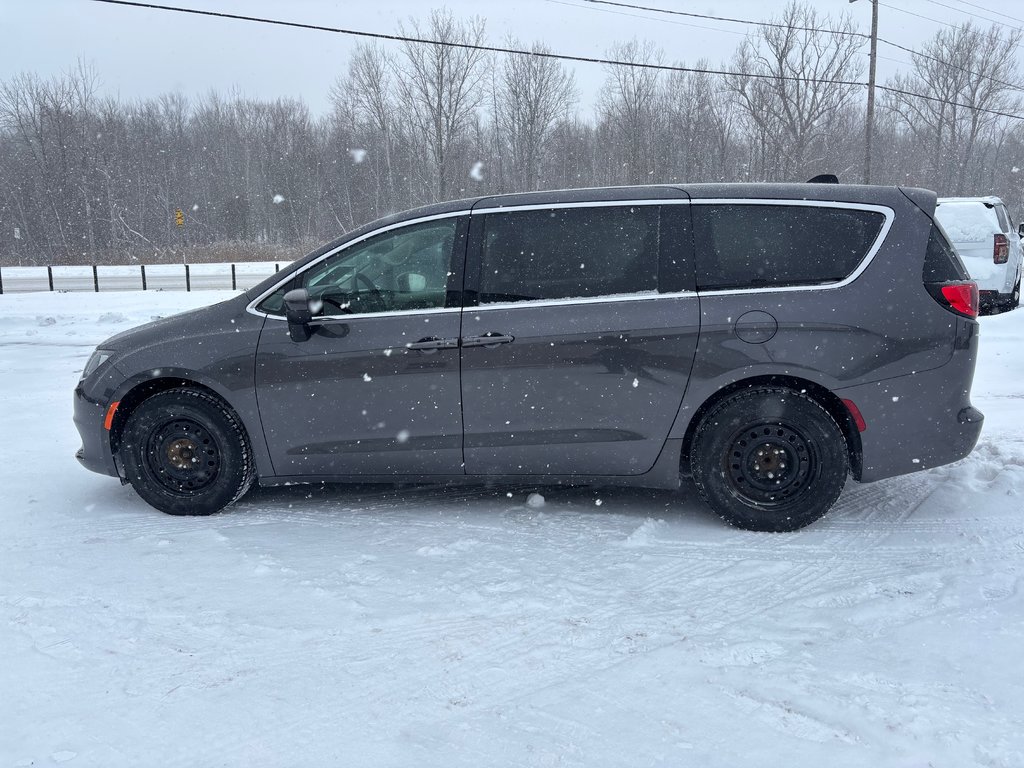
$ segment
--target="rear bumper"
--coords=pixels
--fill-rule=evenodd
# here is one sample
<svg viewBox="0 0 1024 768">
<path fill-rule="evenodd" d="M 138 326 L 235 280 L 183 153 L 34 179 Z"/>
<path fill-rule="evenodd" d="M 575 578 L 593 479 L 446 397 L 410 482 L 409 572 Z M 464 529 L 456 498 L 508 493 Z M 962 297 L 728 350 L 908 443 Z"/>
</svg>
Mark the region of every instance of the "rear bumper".
<svg viewBox="0 0 1024 768">
<path fill-rule="evenodd" d="M 964 458 L 972 451 L 980 436 L 984 420 L 983 414 L 971 405 L 970 394 L 977 349 L 977 324 L 961 320 L 956 348 L 950 362 L 939 368 L 869 384 L 836 390 L 839 397 L 853 401 L 862 413 L 867 427 L 860 434 L 862 446 L 862 481 L 869 482 L 948 464 Z"/>
<path fill-rule="evenodd" d="M 979 309 L 984 310 L 1000 307 L 1013 299 L 1013 291 L 1006 293 L 1001 293 L 997 291 L 992 291 L 984 290 L 979 292 Z"/>
</svg>

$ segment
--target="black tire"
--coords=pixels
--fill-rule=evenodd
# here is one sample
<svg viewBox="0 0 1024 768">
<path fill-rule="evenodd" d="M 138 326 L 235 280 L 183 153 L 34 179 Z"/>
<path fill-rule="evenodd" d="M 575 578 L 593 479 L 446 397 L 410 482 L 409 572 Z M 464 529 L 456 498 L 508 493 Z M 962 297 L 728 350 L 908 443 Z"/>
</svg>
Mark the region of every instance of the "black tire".
<svg viewBox="0 0 1024 768">
<path fill-rule="evenodd" d="M 1003 312 L 1009 312 L 1019 307 L 1021 286 L 1021 277 L 1018 276 L 1014 287 L 1008 299 L 1003 303 L 1001 308 Z"/>
<path fill-rule="evenodd" d="M 694 435 L 690 456 L 693 479 L 700 494 L 716 513 L 731 525 L 748 530 L 778 532 L 797 530 L 822 517 L 837 500 L 845 484 L 850 466 L 845 437 L 835 421 L 817 401 L 794 390 L 762 387 L 748 390 L 729 397 L 711 409 L 701 420 Z"/>
<path fill-rule="evenodd" d="M 128 480 L 142 499 L 159 510 L 172 515 L 209 515 L 221 510 L 243 496 L 255 480 L 255 470 L 248 438 L 236 414 L 213 395 L 191 389 L 174 389 L 156 394 L 139 404 L 128 418 L 122 437 L 119 453 Z"/>
</svg>

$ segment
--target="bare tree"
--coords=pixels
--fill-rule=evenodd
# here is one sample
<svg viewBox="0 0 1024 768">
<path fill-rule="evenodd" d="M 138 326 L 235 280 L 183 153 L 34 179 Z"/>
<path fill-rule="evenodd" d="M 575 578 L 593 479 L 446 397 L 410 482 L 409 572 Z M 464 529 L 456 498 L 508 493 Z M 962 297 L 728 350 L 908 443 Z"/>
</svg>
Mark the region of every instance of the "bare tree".
<svg viewBox="0 0 1024 768">
<path fill-rule="evenodd" d="M 576 97 L 574 79 L 558 61 L 549 58 L 527 55 L 507 55 L 502 63 L 494 91 L 494 115 L 502 145 L 507 150 L 513 189 L 522 191 L 538 189 L 542 163 L 548 150 L 548 141 L 555 124 L 566 117 Z M 550 50 L 541 43 L 534 43 L 529 50 L 533 53 L 546 53 Z M 523 47 L 516 39 L 509 39 L 506 47 L 517 48 Z"/>
<path fill-rule="evenodd" d="M 336 82 L 330 93 L 336 119 L 350 122 L 350 139 L 359 146 L 347 147 L 352 164 L 365 166 L 372 176 L 374 203 L 374 211 L 377 215 L 397 209 L 397 192 L 393 161 L 402 130 L 398 120 L 392 78 L 394 62 L 384 49 L 376 45 L 359 45 L 350 59 L 347 77 Z"/>
<path fill-rule="evenodd" d="M 132 102 L 100 97 L 97 74 L 83 64 L 49 80 L 28 73 L 0 80 L 0 264 L 175 260 L 206 250 L 210 258 L 297 255 L 304 248 L 390 212 L 448 197 L 524 189 L 635 183 L 799 179 L 824 168 L 852 178 L 860 175 L 863 115 L 855 88 L 830 81 L 857 79 L 857 43 L 848 21 L 832 22 L 799 5 L 789 5 L 779 26 L 742 43 L 729 76 L 611 66 L 592 118 L 573 114 L 574 82 L 560 63 L 541 57 L 541 46 L 490 64 L 482 51 L 466 48 L 483 41 L 483 21 L 458 21 L 442 10 L 406 32 L 450 44 L 410 43 L 389 55 L 383 47 L 360 47 L 346 64 L 331 93 L 332 112 L 315 117 L 299 99 L 255 100 L 235 90 L 190 100 L 174 92 Z M 938 34 L 915 59 L 913 71 L 889 84 L 907 93 L 889 95 L 876 121 L 878 176 L 889 183 L 927 185 L 948 194 L 998 194 L 1014 206 L 1023 203 L 1024 122 L 990 112 L 1016 115 L 1022 107 L 1014 54 L 1022 33 L 966 27 Z M 644 65 L 664 60 L 652 44 L 634 40 L 613 48 L 613 57 Z M 175 224 L 175 210 L 184 211 L 185 227 Z M 479 161 L 484 173 L 470 172 Z"/>
<path fill-rule="evenodd" d="M 822 17 L 808 4 L 793 1 L 786 7 L 781 17 L 775 20 L 780 26 L 764 27 L 744 41 L 735 55 L 727 85 L 736 95 L 751 132 L 751 159 L 765 180 L 802 180 L 807 174 L 818 170 L 822 141 L 830 134 L 832 117 L 849 104 L 859 88 L 851 83 L 859 77 L 862 68 L 856 57 L 862 45 L 852 21 L 847 15 L 835 20 L 828 16 Z"/>
<path fill-rule="evenodd" d="M 456 145 L 462 138 L 484 96 L 480 86 L 485 73 L 486 56 L 484 51 L 455 46 L 466 45 L 480 45 L 484 42 L 485 22 L 478 16 L 464 22 L 457 20 L 449 10 L 433 10 L 425 28 L 415 19 L 410 19 L 408 28 L 403 24 L 398 24 L 402 35 L 436 40 L 439 44 L 405 43 L 403 47 L 403 59 L 396 67 L 397 84 L 400 102 L 407 107 L 430 161 L 428 184 L 434 200 L 447 199 L 456 188 L 454 182 L 457 172 Z"/>
<path fill-rule="evenodd" d="M 666 79 L 663 95 L 665 117 L 659 137 L 660 156 L 670 163 L 669 174 L 671 181 L 724 181 L 734 173 L 729 161 L 733 149 L 736 118 L 734 101 L 731 96 L 712 75 L 701 73 L 672 72 Z M 696 69 L 708 69 L 708 64 L 704 59 L 695 64 Z"/>
<path fill-rule="evenodd" d="M 620 180 L 630 184 L 650 183 L 655 170 L 654 144 L 655 122 L 659 118 L 658 105 L 658 70 L 640 67 L 609 65 L 607 78 L 598 100 L 598 112 L 609 138 L 610 156 L 622 171 L 615 174 Z M 634 39 L 627 43 L 615 45 L 608 53 L 610 59 L 641 64 L 659 64 L 663 62 L 663 53 L 648 41 L 640 42 Z"/>
<path fill-rule="evenodd" d="M 961 26 L 938 31 L 920 54 L 912 54 L 913 72 L 908 75 L 897 74 L 890 80 L 885 102 L 887 108 L 897 115 L 902 128 L 912 134 L 918 147 L 926 150 L 920 154 L 924 171 L 918 183 L 927 183 L 953 194 L 984 182 L 976 162 L 981 138 L 1002 142 L 1007 120 L 991 112 L 1017 113 L 1022 107 L 1017 62 L 1017 49 L 1024 37 L 1024 30 L 1004 31 L 996 25 L 984 31 L 969 22 Z"/>
</svg>

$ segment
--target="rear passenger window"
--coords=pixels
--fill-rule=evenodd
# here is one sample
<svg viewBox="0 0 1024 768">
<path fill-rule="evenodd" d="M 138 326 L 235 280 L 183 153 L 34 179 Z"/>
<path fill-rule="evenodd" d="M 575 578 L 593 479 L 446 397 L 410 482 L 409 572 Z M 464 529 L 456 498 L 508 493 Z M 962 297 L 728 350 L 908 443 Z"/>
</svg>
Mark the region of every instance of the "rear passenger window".
<svg viewBox="0 0 1024 768">
<path fill-rule="evenodd" d="M 484 219 L 480 287 L 480 303 L 488 303 L 588 297 L 656 292 L 659 249 L 659 205 L 563 208 L 488 214 Z"/>
<path fill-rule="evenodd" d="M 698 289 L 709 290 L 821 284 L 841 281 L 850 275 L 867 255 L 881 232 L 885 219 L 881 212 L 821 206 L 742 204 L 693 205 L 694 232 L 697 252 L 697 273 Z"/>
</svg>

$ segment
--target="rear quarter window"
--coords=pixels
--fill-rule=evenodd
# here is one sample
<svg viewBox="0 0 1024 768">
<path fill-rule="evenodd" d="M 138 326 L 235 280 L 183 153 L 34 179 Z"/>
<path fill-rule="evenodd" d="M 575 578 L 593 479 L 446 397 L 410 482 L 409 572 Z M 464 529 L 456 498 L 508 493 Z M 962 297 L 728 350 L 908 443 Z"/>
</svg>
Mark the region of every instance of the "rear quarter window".
<svg viewBox="0 0 1024 768">
<path fill-rule="evenodd" d="M 970 279 L 967 270 L 939 227 L 933 224 L 929 236 L 923 270 L 923 282 L 957 282 Z"/>
<path fill-rule="evenodd" d="M 870 251 L 880 234 L 885 222 L 885 215 L 876 211 L 815 205 L 755 204 L 699 204 L 693 206 L 694 235 L 697 253 L 697 289 L 710 290 L 826 284 L 841 281 L 853 273 Z"/>
</svg>

